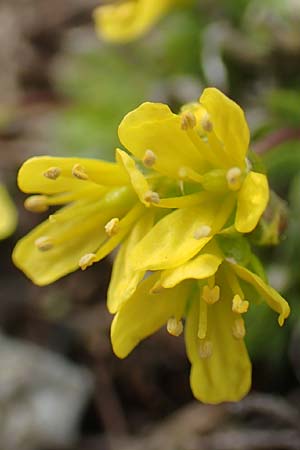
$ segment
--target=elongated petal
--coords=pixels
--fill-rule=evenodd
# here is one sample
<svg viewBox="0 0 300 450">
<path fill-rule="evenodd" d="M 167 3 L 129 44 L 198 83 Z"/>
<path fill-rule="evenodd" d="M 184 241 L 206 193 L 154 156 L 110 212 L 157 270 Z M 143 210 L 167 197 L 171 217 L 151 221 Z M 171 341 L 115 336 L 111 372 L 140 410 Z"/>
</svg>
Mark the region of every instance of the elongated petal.
<svg viewBox="0 0 300 450">
<path fill-rule="evenodd" d="M 112 186 L 119 186 L 127 183 L 127 177 L 125 172 L 118 164 L 97 160 L 78 158 L 67 158 L 44 156 L 39 157 L 34 157 L 26 161 L 19 170 L 18 179 L 19 188 L 24 192 L 31 193 L 54 194 L 83 188 L 87 183 L 91 182 L 103 185 Z M 72 175 L 72 171 L 75 165 L 79 165 L 84 171 L 87 177 L 87 180 L 80 180 Z M 56 178 L 52 179 L 44 175 L 48 170 L 54 168 L 58 169 L 59 174 Z"/>
<path fill-rule="evenodd" d="M 215 244 L 212 242 L 206 245 L 200 254 L 186 263 L 175 268 L 163 271 L 158 282 L 163 288 L 171 288 L 178 284 L 185 279 L 205 279 L 214 275 L 217 271 L 219 266 L 223 260 L 223 256 Z"/>
<path fill-rule="evenodd" d="M 290 314 L 290 308 L 286 300 L 274 289 L 270 286 L 265 283 L 260 277 L 247 269 L 237 264 L 231 264 L 232 268 L 240 278 L 252 285 L 263 298 L 270 307 L 279 314 L 278 321 L 281 327 L 285 320 Z"/>
<path fill-rule="evenodd" d="M 197 298 L 193 301 L 187 317 L 185 329 L 185 337 L 187 353 L 192 366 L 190 377 L 191 388 L 195 397 L 205 403 L 209 403 L 214 404 L 229 401 L 237 401 L 244 397 L 249 390 L 251 383 L 251 365 L 244 341 L 233 337 L 232 329 L 236 316 L 231 310 L 231 300 L 222 296 L 221 300 L 207 308 L 208 313 L 207 320 L 207 338 L 212 346 L 212 355 L 206 358 L 201 358 L 199 349 L 200 341 L 198 337 L 199 317 L 199 302 Z"/>
<path fill-rule="evenodd" d="M 106 40 L 112 42 L 128 42 L 147 32 L 169 8 L 175 0 L 163 0 L 158 3 L 147 0 L 128 1 L 116 2 L 116 4 L 110 5 L 104 5 L 97 8 L 94 13 L 96 28 L 100 36 Z"/>
<path fill-rule="evenodd" d="M 155 164 L 153 165 L 154 169 L 161 173 L 174 178 L 178 178 L 180 167 L 190 166 L 196 171 L 200 171 L 205 167 L 205 163 L 199 151 L 189 138 L 186 132 L 181 129 L 181 118 L 177 115 L 172 113 L 168 106 L 158 103 L 143 103 L 142 105 L 125 116 L 119 127 L 119 138 L 123 145 L 133 154 L 141 160 L 142 160 L 145 154 L 146 150 L 151 150 L 156 156 Z"/>
<path fill-rule="evenodd" d="M 115 313 L 119 310 L 121 306 L 133 293 L 144 275 L 144 271 L 139 272 L 132 270 L 131 257 L 131 253 L 133 248 L 140 239 L 146 234 L 153 224 L 153 211 L 147 211 L 136 224 L 127 239 L 122 245 L 114 262 L 111 279 L 108 291 L 107 305 L 110 312 Z"/>
<path fill-rule="evenodd" d="M 145 236 L 135 248 L 132 253 L 133 266 L 138 270 L 157 270 L 173 268 L 184 263 L 198 253 L 210 240 L 215 233 L 223 226 L 230 214 L 232 209 L 231 198 L 223 202 L 221 206 L 219 202 L 210 202 L 198 207 L 184 208 L 172 212 L 156 223 L 149 233 Z M 208 232 L 202 237 L 197 238 L 197 232 L 202 229 Z"/>
<path fill-rule="evenodd" d="M 235 228 L 242 233 L 247 233 L 252 231 L 256 226 L 267 205 L 269 198 L 269 191 L 267 177 L 263 174 L 250 171 L 247 175 L 238 194 L 236 218 L 235 219 Z"/>
<path fill-rule="evenodd" d="M 116 155 L 119 162 L 124 168 L 127 173 L 133 188 L 137 194 L 141 202 L 149 206 L 149 201 L 145 200 L 147 197 L 147 195 L 150 191 L 150 187 L 144 175 L 138 170 L 134 161 L 127 153 L 119 149 L 117 149 Z"/>
<path fill-rule="evenodd" d="M 77 269 L 79 261 L 84 255 L 96 252 L 101 244 L 107 240 L 107 235 L 103 226 L 113 217 L 121 216 L 127 211 L 128 207 L 126 200 L 126 188 L 123 193 L 116 190 L 99 200 L 91 199 L 81 200 L 61 209 L 19 241 L 14 249 L 13 256 L 14 263 L 35 283 L 39 285 L 46 285 Z M 112 246 L 112 237 L 107 246 Z M 114 242 L 116 247 L 119 242 Z"/>
<path fill-rule="evenodd" d="M 85 217 L 81 217 L 81 220 L 73 221 L 59 221 L 59 223 L 53 223 L 48 220 L 42 223 L 17 243 L 13 253 L 13 260 L 16 266 L 20 268 L 35 284 L 42 286 L 53 282 L 67 274 L 78 269 L 78 263 L 80 259 L 84 254 L 93 253 L 107 237 L 104 230 L 104 225 L 108 219 L 97 216 L 90 220 Z M 44 251 L 38 248 L 37 243 L 43 239 L 48 239 L 50 248 Z M 66 212 L 60 211 L 60 219 Z"/>
<path fill-rule="evenodd" d="M 5 187 L 0 183 L 0 239 L 3 239 L 7 237 L 12 234 L 16 227 L 17 223 L 17 212 L 15 207 Z"/>
<path fill-rule="evenodd" d="M 171 317 L 181 318 L 184 310 L 189 289 L 189 284 L 183 283 L 173 289 L 165 290 L 159 295 L 149 293 L 151 289 L 158 279 L 159 273 L 151 276 L 144 280 L 138 287 L 130 299 L 126 301 L 113 320 L 111 331 L 111 337 L 113 349 L 116 355 L 121 358 L 126 357 L 140 341 L 151 335 L 164 325 Z"/>
<path fill-rule="evenodd" d="M 220 142 L 223 143 L 227 154 L 232 162 L 232 166 L 244 167 L 245 163 L 245 158 L 249 143 L 249 129 L 242 109 L 233 101 L 216 88 L 208 88 L 203 91 L 199 101 L 204 106 L 208 112 L 213 125 L 213 130 Z"/>
</svg>

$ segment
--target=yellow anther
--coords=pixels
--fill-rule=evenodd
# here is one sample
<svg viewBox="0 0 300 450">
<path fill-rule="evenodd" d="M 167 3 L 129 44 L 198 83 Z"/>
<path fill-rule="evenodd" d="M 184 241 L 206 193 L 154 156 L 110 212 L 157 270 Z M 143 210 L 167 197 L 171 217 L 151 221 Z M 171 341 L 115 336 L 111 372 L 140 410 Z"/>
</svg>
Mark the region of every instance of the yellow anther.
<svg viewBox="0 0 300 450">
<path fill-rule="evenodd" d="M 209 236 L 212 230 L 210 226 L 206 225 L 203 225 L 199 227 L 194 231 L 194 235 L 193 235 L 196 240 L 198 240 L 202 238 L 207 237 Z"/>
<path fill-rule="evenodd" d="M 47 203 L 47 197 L 43 195 L 34 195 L 27 198 L 24 203 L 24 207 L 28 210 L 32 212 L 42 213 L 43 212 L 47 211 L 49 207 Z"/>
<path fill-rule="evenodd" d="M 202 129 L 206 132 L 211 132 L 213 129 L 213 125 L 210 119 L 210 117 L 208 113 L 206 112 L 205 111 L 200 120 L 200 122 Z"/>
<path fill-rule="evenodd" d="M 178 171 L 178 175 L 180 179 L 184 179 L 187 178 L 188 174 L 188 172 L 186 168 L 184 167 L 180 167 Z"/>
<path fill-rule="evenodd" d="M 87 269 L 87 267 L 91 266 L 96 260 L 96 255 L 93 253 L 89 253 L 80 258 L 79 263 L 80 268 L 83 270 Z"/>
<path fill-rule="evenodd" d="M 157 158 L 154 152 L 153 151 L 148 149 L 149 150 L 146 150 L 142 161 L 145 166 L 148 167 L 152 167 L 155 163 L 157 159 Z"/>
<path fill-rule="evenodd" d="M 170 318 L 167 323 L 167 332 L 173 336 L 179 336 L 182 334 L 183 330 L 183 324 L 181 320 L 177 320 L 177 319 L 173 317 L 174 318 Z"/>
<path fill-rule="evenodd" d="M 106 234 L 110 237 L 117 234 L 119 230 L 119 222 L 120 222 L 119 218 L 113 218 L 104 226 Z"/>
<path fill-rule="evenodd" d="M 246 332 L 244 320 L 241 318 L 239 318 L 235 320 L 232 327 L 232 332 L 233 336 L 237 339 L 243 339 L 245 336 Z"/>
<path fill-rule="evenodd" d="M 41 236 L 35 240 L 35 245 L 38 249 L 39 250 L 43 252 L 47 251 L 53 248 L 54 242 L 52 238 L 47 236 Z"/>
<path fill-rule="evenodd" d="M 212 288 L 207 285 L 203 287 L 202 292 L 202 298 L 207 304 L 211 305 L 219 301 L 220 297 L 220 288 L 217 284 L 213 287 Z"/>
<path fill-rule="evenodd" d="M 204 340 L 200 341 L 198 349 L 199 351 L 199 355 L 201 359 L 206 359 L 212 356 L 213 349 L 213 345 L 211 341 L 207 340 Z"/>
<path fill-rule="evenodd" d="M 249 307 L 249 302 L 245 300 L 243 300 L 238 294 L 234 296 L 232 302 L 232 311 L 239 314 L 242 314 L 247 312 Z"/>
<path fill-rule="evenodd" d="M 72 169 L 72 175 L 76 178 L 82 180 L 88 180 L 88 176 L 86 172 L 85 173 L 85 168 L 79 164 L 75 164 Z"/>
<path fill-rule="evenodd" d="M 46 178 L 53 180 L 55 180 L 59 177 L 61 173 L 61 169 L 58 167 L 50 167 L 50 168 L 46 170 L 43 174 Z"/>
<path fill-rule="evenodd" d="M 228 186 L 229 189 L 235 191 L 239 190 L 242 184 L 242 172 L 240 168 L 236 167 L 233 167 L 229 169 L 226 174 L 226 178 Z"/>
<path fill-rule="evenodd" d="M 144 200 L 149 203 L 151 203 L 158 204 L 160 200 L 159 194 L 157 192 L 151 191 L 147 191 L 144 196 Z"/>
<path fill-rule="evenodd" d="M 197 123 L 195 115 L 190 111 L 186 111 L 181 114 L 181 128 L 182 130 L 186 130 L 191 129 L 195 127 Z"/>
</svg>

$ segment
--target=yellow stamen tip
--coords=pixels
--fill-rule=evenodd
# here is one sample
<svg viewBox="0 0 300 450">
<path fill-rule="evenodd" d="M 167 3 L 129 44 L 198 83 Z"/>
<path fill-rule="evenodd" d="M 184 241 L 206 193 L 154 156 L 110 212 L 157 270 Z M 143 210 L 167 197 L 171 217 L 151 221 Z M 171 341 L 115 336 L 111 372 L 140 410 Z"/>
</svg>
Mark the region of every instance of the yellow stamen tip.
<svg viewBox="0 0 300 450">
<path fill-rule="evenodd" d="M 160 198 L 158 193 L 153 191 L 147 191 L 144 196 L 144 200 L 149 203 L 159 204 L 158 203 L 160 202 Z"/>
<path fill-rule="evenodd" d="M 181 179 L 186 179 L 188 174 L 187 169 L 184 167 L 180 167 L 178 171 L 178 177 Z"/>
<path fill-rule="evenodd" d="M 200 341 L 199 348 L 199 355 L 201 359 L 206 359 L 212 356 L 213 350 L 213 345 L 211 341 L 207 340 L 202 340 L 204 341 Z"/>
<path fill-rule="evenodd" d="M 119 230 L 119 222 L 120 222 L 119 218 L 113 218 L 104 226 L 106 234 L 110 237 L 117 234 Z"/>
<path fill-rule="evenodd" d="M 49 178 L 47 179 L 55 180 L 59 177 L 61 173 L 61 169 L 58 167 L 51 167 L 48 169 L 43 173 L 44 177 Z"/>
<path fill-rule="evenodd" d="M 194 234 L 194 238 L 197 240 L 202 239 L 200 238 L 208 237 L 210 234 L 212 230 L 210 226 L 206 225 L 202 225 L 195 230 Z"/>
<path fill-rule="evenodd" d="M 179 336 L 182 334 L 183 330 L 183 324 L 181 320 L 178 321 L 176 318 L 170 318 L 167 323 L 167 332 L 173 336 Z"/>
<path fill-rule="evenodd" d="M 79 164 L 75 164 L 72 169 L 72 175 L 76 178 L 82 180 L 88 180 L 88 176 L 85 171 L 85 168 Z"/>
<path fill-rule="evenodd" d="M 201 118 L 200 122 L 202 129 L 206 132 L 211 132 L 213 129 L 213 125 L 210 119 L 210 117 L 208 113 L 206 111 Z"/>
<path fill-rule="evenodd" d="M 239 318 L 235 320 L 232 327 L 232 333 L 235 338 L 240 340 L 244 338 L 246 333 L 245 324 L 243 319 L 241 318 Z"/>
<path fill-rule="evenodd" d="M 211 305 L 219 301 L 220 297 L 220 288 L 217 284 L 213 287 L 212 288 L 207 285 L 203 287 L 202 292 L 202 297 L 205 302 L 210 305 Z"/>
<path fill-rule="evenodd" d="M 229 169 L 226 174 L 226 178 L 229 190 L 236 191 L 240 189 L 242 182 L 242 172 L 240 168 L 236 167 L 233 167 Z"/>
<path fill-rule="evenodd" d="M 79 263 L 80 268 L 83 270 L 87 269 L 87 267 L 91 266 L 96 260 L 96 255 L 93 253 L 89 253 L 80 258 Z"/>
<path fill-rule="evenodd" d="M 146 149 L 142 162 L 143 160 L 143 164 L 147 167 L 152 167 L 155 163 L 157 159 L 157 158 L 154 152 L 153 151 L 148 149 L 147 151 Z"/>
<path fill-rule="evenodd" d="M 43 212 L 47 211 L 49 207 L 47 203 L 47 197 L 43 195 L 34 195 L 27 198 L 24 203 L 24 207 L 28 210 L 32 212 L 42 213 Z"/>
<path fill-rule="evenodd" d="M 238 294 L 234 296 L 232 302 L 232 311 L 239 314 L 242 314 L 247 312 L 249 307 L 249 302 L 245 300 L 243 300 Z"/>
<path fill-rule="evenodd" d="M 181 118 L 181 128 L 182 130 L 186 130 L 191 129 L 195 127 L 197 122 L 196 119 L 195 115 L 190 111 L 185 111 L 187 112 L 182 113 Z"/>
<path fill-rule="evenodd" d="M 35 240 L 35 245 L 38 249 L 39 250 L 43 252 L 47 251 L 53 248 L 54 243 L 52 238 L 47 236 L 41 236 Z"/>
</svg>

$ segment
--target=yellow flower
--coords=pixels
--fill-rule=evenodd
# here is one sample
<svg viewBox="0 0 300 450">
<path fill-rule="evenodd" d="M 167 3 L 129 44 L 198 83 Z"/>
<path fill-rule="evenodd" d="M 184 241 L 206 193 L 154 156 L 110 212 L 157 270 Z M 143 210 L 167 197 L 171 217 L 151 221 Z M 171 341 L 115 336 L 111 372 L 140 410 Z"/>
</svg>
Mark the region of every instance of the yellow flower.
<svg viewBox="0 0 300 450">
<path fill-rule="evenodd" d="M 255 228 L 268 203 L 269 191 L 266 175 L 251 170 L 247 155 L 249 140 L 249 130 L 243 113 L 239 106 L 215 88 L 209 88 L 204 91 L 197 104 L 187 105 L 179 115 L 172 113 L 166 105 L 154 103 L 145 103 L 125 116 L 119 127 L 119 136 L 122 143 L 149 171 L 148 180 L 152 173 L 152 195 L 156 198 L 152 205 L 171 211 L 159 220 L 133 250 L 131 255 L 133 272 L 139 270 L 158 270 L 174 268 L 186 262 L 195 255 L 225 226 L 231 226 L 240 233 L 249 233 Z M 138 169 L 128 154 L 119 149 L 118 157 L 132 174 L 131 179 L 134 188 L 142 201 L 146 198 L 148 187 L 146 178 Z"/>
<path fill-rule="evenodd" d="M 226 401 L 237 401 L 247 394 L 251 384 L 251 365 L 243 339 L 246 332 L 243 316 L 251 305 L 260 297 L 274 310 L 279 313 L 278 324 L 283 325 L 285 319 L 289 314 L 289 307 L 286 301 L 257 275 L 236 262 L 226 260 L 214 239 L 194 258 L 176 268 L 156 272 L 142 281 L 129 299 L 121 305 L 112 323 L 111 334 L 113 349 L 116 355 L 121 358 L 126 357 L 141 340 L 149 336 L 165 325 L 169 333 L 178 337 L 185 327 L 185 339 L 187 354 L 191 364 L 190 384 L 195 398 L 207 403 L 218 403 Z"/>
<path fill-rule="evenodd" d="M 104 257 L 114 249 L 138 222 L 145 208 L 138 200 L 136 195 L 129 184 L 128 177 L 122 168 L 116 164 L 89 159 L 67 158 L 58 158 L 45 156 L 32 158 L 25 162 L 19 171 L 18 182 L 20 189 L 29 194 L 34 194 L 26 199 L 25 207 L 34 212 L 45 212 L 52 206 L 58 205 L 63 207 L 49 216 L 50 217 L 17 243 L 13 253 L 13 259 L 16 265 L 21 269 L 38 285 L 46 285 L 75 270 L 80 266 L 83 270 Z"/>
<path fill-rule="evenodd" d="M 15 207 L 4 185 L 0 184 L 0 239 L 4 239 L 13 233 L 16 227 L 17 223 L 17 212 Z"/>
<path fill-rule="evenodd" d="M 106 5 L 99 6 L 94 13 L 94 17 L 97 31 L 105 40 L 113 42 L 127 42 L 135 39 L 147 32 L 160 18 L 176 5 L 182 3 L 187 3 L 192 0 L 162 0 L 158 2 L 151 0 L 118 0 Z"/>
</svg>

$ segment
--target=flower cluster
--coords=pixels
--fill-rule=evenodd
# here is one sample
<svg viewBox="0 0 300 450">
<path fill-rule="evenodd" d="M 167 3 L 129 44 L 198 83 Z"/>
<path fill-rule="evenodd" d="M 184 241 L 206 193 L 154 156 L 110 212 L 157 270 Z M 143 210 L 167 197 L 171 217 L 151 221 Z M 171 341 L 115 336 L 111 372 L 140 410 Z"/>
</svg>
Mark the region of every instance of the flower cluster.
<svg viewBox="0 0 300 450">
<path fill-rule="evenodd" d="M 116 0 L 108 4 L 99 6 L 94 13 L 94 17 L 97 31 L 101 37 L 110 42 L 129 42 L 139 37 L 148 31 L 164 15 L 172 8 L 181 4 L 190 3 L 192 0 L 161 0 L 158 2 L 151 0 Z"/>
<path fill-rule="evenodd" d="M 32 194 L 25 202 L 26 208 L 39 212 L 46 211 L 50 205 L 65 205 L 17 244 L 13 255 L 15 263 L 37 284 L 47 284 L 74 270 L 79 266 L 83 269 L 100 260 L 120 244 L 120 249 L 114 263 L 107 303 L 109 311 L 115 315 L 112 325 L 111 336 L 114 352 L 122 359 L 143 339 L 165 325 L 170 335 L 179 336 L 184 330 L 187 354 L 191 364 L 191 386 L 195 397 L 208 403 L 239 400 L 248 392 L 251 381 L 251 367 L 244 341 L 246 329 L 243 317 L 253 303 L 263 300 L 279 315 L 278 321 L 281 326 L 289 313 L 289 305 L 266 281 L 258 261 L 252 252 L 246 236 L 255 229 L 268 203 L 269 191 L 266 175 L 253 170 L 247 156 L 249 141 L 249 131 L 243 112 L 238 105 L 213 87 L 204 90 L 199 102 L 185 105 L 179 114 L 174 114 L 165 104 L 145 103 L 124 117 L 119 128 L 119 139 L 129 153 L 118 148 L 116 152 L 116 163 L 70 158 L 41 157 L 29 159 L 19 171 L 19 186 L 25 192 Z"/>
</svg>

